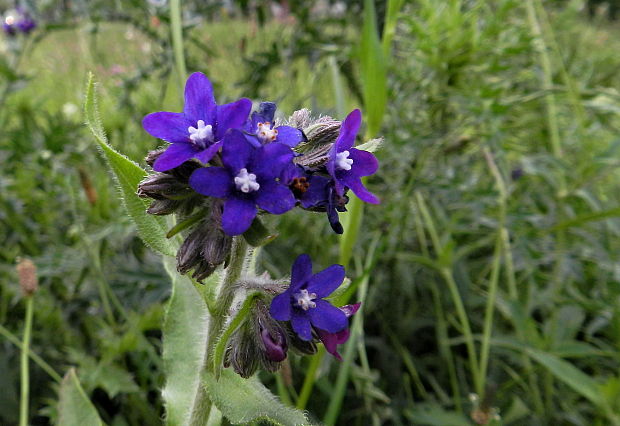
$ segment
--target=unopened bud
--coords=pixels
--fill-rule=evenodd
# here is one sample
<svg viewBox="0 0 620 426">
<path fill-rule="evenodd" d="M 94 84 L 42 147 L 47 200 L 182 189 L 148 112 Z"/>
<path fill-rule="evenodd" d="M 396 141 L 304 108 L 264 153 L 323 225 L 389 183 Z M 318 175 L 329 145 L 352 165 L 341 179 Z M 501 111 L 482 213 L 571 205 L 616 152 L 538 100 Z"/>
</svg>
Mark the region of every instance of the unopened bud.
<svg viewBox="0 0 620 426">
<path fill-rule="evenodd" d="M 152 175 L 147 176 L 138 186 L 137 195 L 142 198 L 165 199 L 179 200 L 187 198 L 195 193 L 188 184 L 180 181 L 174 176 L 161 173 L 157 173 Z"/>
<path fill-rule="evenodd" d="M 19 261 L 16 267 L 17 272 L 19 281 L 19 284 L 23 294 L 25 297 L 30 296 L 35 293 L 38 288 L 38 284 L 37 271 L 36 265 L 29 259 L 23 259 Z"/>
<path fill-rule="evenodd" d="M 160 215 L 167 215 L 175 212 L 178 208 L 182 206 L 183 202 L 184 201 L 165 199 L 159 200 L 154 200 L 147 210 L 147 214 Z"/>
</svg>

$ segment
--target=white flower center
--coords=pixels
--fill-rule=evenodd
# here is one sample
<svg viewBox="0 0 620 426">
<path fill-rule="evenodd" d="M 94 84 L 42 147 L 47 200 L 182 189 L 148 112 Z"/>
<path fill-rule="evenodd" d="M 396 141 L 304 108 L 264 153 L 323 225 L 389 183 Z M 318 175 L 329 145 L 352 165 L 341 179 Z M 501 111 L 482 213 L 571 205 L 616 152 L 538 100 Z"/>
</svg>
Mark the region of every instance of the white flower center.
<svg viewBox="0 0 620 426">
<path fill-rule="evenodd" d="M 259 139 L 263 144 L 274 141 L 277 137 L 278 133 L 278 130 L 270 128 L 270 122 L 266 122 L 264 123 L 260 122 L 258 124 L 256 132 Z"/>
<path fill-rule="evenodd" d="M 350 154 L 349 151 L 344 151 L 336 154 L 336 158 L 335 160 L 337 168 L 343 170 L 347 170 L 345 171 L 351 170 L 353 162 L 353 159 L 348 158 Z"/>
<path fill-rule="evenodd" d="M 248 173 L 247 168 L 242 168 L 234 179 L 235 184 L 237 189 L 245 193 L 248 193 L 252 191 L 256 191 L 260 188 L 260 184 L 256 182 L 256 175 L 252 173 Z"/>
<path fill-rule="evenodd" d="M 203 146 L 205 142 L 213 142 L 213 133 L 211 125 L 205 125 L 205 122 L 202 120 L 198 120 L 197 125 L 198 127 L 196 128 L 192 126 L 188 127 L 188 131 L 190 135 L 190 140 L 194 143 Z"/>
<path fill-rule="evenodd" d="M 313 300 L 317 298 L 316 293 L 308 293 L 308 290 L 304 289 L 294 295 L 297 300 L 298 305 L 305 311 L 311 308 L 315 308 L 316 304 Z"/>
</svg>

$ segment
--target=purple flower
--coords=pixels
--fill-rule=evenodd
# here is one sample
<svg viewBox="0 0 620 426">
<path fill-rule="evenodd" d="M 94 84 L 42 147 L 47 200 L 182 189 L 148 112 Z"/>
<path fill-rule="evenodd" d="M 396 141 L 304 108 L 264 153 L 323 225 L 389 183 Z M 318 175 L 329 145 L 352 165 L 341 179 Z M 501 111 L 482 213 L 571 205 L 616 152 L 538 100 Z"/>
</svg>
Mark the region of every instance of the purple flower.
<svg viewBox="0 0 620 426">
<path fill-rule="evenodd" d="M 17 33 L 16 26 L 14 23 L 10 23 L 4 22 L 2 26 L 4 33 L 10 36 L 14 36 Z"/>
<path fill-rule="evenodd" d="M 194 158 L 205 164 L 210 160 L 221 147 L 221 140 L 229 129 L 240 128 L 248 117 L 252 104 L 249 99 L 243 98 L 235 102 L 223 105 L 216 105 L 211 82 L 203 73 L 194 73 L 188 78 L 185 88 L 185 105 L 182 113 L 164 112 L 151 113 L 144 118 L 142 123 L 145 130 L 154 137 L 162 139 L 171 144 L 153 165 L 154 170 L 163 172 L 178 166 L 188 160 Z"/>
<path fill-rule="evenodd" d="M 361 123 L 361 112 L 356 109 L 349 114 L 342 124 L 339 136 L 329 153 L 329 159 L 326 166 L 329 173 L 334 180 L 336 193 L 340 196 L 344 195 L 345 186 L 349 188 L 362 200 L 369 203 L 378 204 L 379 202 L 378 198 L 364 187 L 360 178 L 375 173 L 378 167 L 378 161 L 372 153 L 354 148 L 353 147 L 358 130 Z"/>
<path fill-rule="evenodd" d="M 271 143 L 257 148 L 249 143 L 242 132 L 238 130 L 232 130 L 223 138 L 222 159 L 224 167 L 210 167 L 197 169 L 190 178 L 189 184 L 194 190 L 203 195 L 226 199 L 223 209 L 222 220 L 222 228 L 229 235 L 239 235 L 246 231 L 250 226 L 257 213 L 257 207 L 273 214 L 281 214 L 295 207 L 295 199 L 289 188 L 277 180 L 284 169 L 292 160 L 294 154 L 288 146 L 278 143 Z"/>
<path fill-rule="evenodd" d="M 343 282 L 345 275 L 344 267 L 340 265 L 333 265 L 316 274 L 312 274 L 312 265 L 310 257 L 303 253 L 296 260 L 292 268 L 291 284 L 287 290 L 273 299 L 270 308 L 270 313 L 273 318 L 280 321 L 290 321 L 294 332 L 303 340 L 308 341 L 312 340 L 312 327 L 331 333 L 337 333 L 345 329 L 348 324 L 346 313 L 322 298 L 329 296 Z"/>
<path fill-rule="evenodd" d="M 259 111 L 252 112 L 251 118 L 246 124 L 244 129 L 248 134 L 248 141 L 254 145 L 258 146 L 273 142 L 277 142 L 282 143 L 290 147 L 294 147 L 305 139 L 303 134 L 300 130 L 290 126 L 279 126 L 274 128 L 274 115 L 276 108 L 276 104 L 271 102 L 262 102 L 259 107 Z"/>
<path fill-rule="evenodd" d="M 330 333 L 324 330 L 317 329 L 317 335 L 324 345 L 327 351 L 339 360 L 342 361 L 342 357 L 337 350 L 337 345 L 344 344 L 348 339 L 350 335 L 349 329 L 346 328 L 336 333 Z M 344 312 L 347 318 L 351 317 L 353 315 L 359 310 L 361 303 L 357 303 L 352 305 L 346 305 L 339 308 L 340 310 Z"/>
<path fill-rule="evenodd" d="M 302 167 L 292 164 L 284 171 L 281 180 L 287 184 L 295 196 L 302 208 L 309 210 L 316 211 L 327 212 L 328 220 L 333 230 L 338 234 L 343 234 L 343 228 L 339 220 L 338 211 L 342 212 L 346 211 L 345 206 L 349 200 L 346 195 L 340 196 L 336 193 L 332 179 L 319 175 L 306 172 Z"/>
<path fill-rule="evenodd" d="M 17 27 L 22 33 L 27 34 L 29 33 L 36 28 L 37 25 L 35 21 L 28 15 L 24 15 L 17 23 Z"/>
</svg>

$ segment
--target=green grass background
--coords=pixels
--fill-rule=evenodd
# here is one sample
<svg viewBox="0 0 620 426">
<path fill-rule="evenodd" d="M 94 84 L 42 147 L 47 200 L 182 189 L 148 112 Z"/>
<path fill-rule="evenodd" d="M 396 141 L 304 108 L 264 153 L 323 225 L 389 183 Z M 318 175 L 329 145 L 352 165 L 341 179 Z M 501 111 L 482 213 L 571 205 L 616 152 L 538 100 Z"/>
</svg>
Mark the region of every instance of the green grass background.
<svg viewBox="0 0 620 426">
<path fill-rule="evenodd" d="M 367 207 L 349 269 L 353 280 L 369 279 L 364 315 L 364 335 L 354 349 L 354 360 L 337 423 L 462 425 L 489 418 L 494 424 L 537 425 L 555 424 L 600 425 L 620 423 L 620 188 L 618 184 L 620 155 L 620 29 L 600 16 L 589 19 L 582 2 L 420 0 L 404 3 L 387 59 L 388 97 L 381 133 L 386 142 L 378 155 L 382 167 L 367 185 L 383 199 L 380 206 Z M 165 21 L 158 27 L 83 19 L 61 29 L 48 28 L 45 36 L 27 48 L 0 110 L 0 325 L 0 423 L 11 424 L 17 420 L 19 350 L 9 339 L 21 335 L 24 311 L 14 270 L 16 257 L 31 257 L 38 266 L 41 287 L 35 298 L 33 349 L 61 375 L 72 365 L 103 419 L 110 424 L 159 424 L 161 415 L 161 321 L 170 286 L 158 258 L 142 245 L 121 206 L 112 180 L 82 123 L 81 104 L 88 70 L 99 80 L 102 121 L 113 146 L 141 164 L 145 153 L 159 144 L 141 129 L 140 119 L 149 112 L 182 108 Z M 342 21 L 321 22 L 320 30 L 331 42 L 298 36 L 309 28 L 269 19 L 262 27 L 254 17 L 230 17 L 221 11 L 185 30 L 188 70 L 205 72 L 213 82 L 219 104 L 244 96 L 277 101 L 282 115 L 305 106 L 317 113 L 337 116 L 337 93 L 342 93 L 345 111 L 364 106 L 358 94 L 362 80 L 360 60 L 361 8 Z M 336 261 L 339 238 L 331 233 L 323 215 L 295 212 L 275 220 L 281 236 L 266 248 L 261 263 L 274 276 L 287 275 L 294 255 L 308 252 L 322 269 Z M 55 418 L 56 385 L 46 372 L 32 364 L 32 424 L 46 424 Z M 262 377 L 286 401 L 295 404 L 311 360 L 292 357 L 281 375 Z M 307 408 L 319 420 L 332 399 L 340 363 L 323 359 Z M 99 290 L 106 285 L 120 302 L 113 324 L 104 316 Z M 85 189 L 92 185 L 98 200 L 90 204 Z M 0 90 L 13 78 L 3 71 Z M 79 107 L 71 116 L 68 103 Z M 11 52 L 2 53 L 10 64 Z"/>
</svg>

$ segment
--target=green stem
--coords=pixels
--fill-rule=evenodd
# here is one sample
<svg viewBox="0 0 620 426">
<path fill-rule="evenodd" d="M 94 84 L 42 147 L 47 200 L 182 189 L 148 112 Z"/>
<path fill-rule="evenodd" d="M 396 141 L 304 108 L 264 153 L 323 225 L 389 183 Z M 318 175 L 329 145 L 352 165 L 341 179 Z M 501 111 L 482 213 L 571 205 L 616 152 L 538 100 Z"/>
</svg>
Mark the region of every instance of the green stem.
<svg viewBox="0 0 620 426">
<path fill-rule="evenodd" d="M 499 281 L 504 236 L 506 219 L 506 203 L 507 191 L 501 174 L 495 162 L 492 154 L 488 148 L 484 148 L 483 152 L 490 170 L 495 179 L 499 194 L 498 197 L 499 210 L 498 227 L 495 248 L 493 258 L 492 267 L 486 304 L 483 329 L 483 335 L 480 352 L 479 384 L 481 388 L 476 390 L 481 398 L 484 398 L 486 378 L 490 349 L 490 343 L 493 326 L 493 319 Z"/>
<path fill-rule="evenodd" d="M 313 388 L 314 382 L 316 378 L 317 372 L 323 358 L 326 352 L 324 347 L 320 346 L 317 354 L 310 359 L 310 363 L 306 371 L 305 378 L 303 385 L 296 403 L 296 407 L 301 410 L 305 409 Z"/>
<path fill-rule="evenodd" d="M 184 86 L 187 73 L 184 54 L 182 25 L 181 14 L 181 0 L 170 0 L 170 7 L 171 35 L 175 60 L 178 76 L 180 89 L 182 90 Z"/>
<path fill-rule="evenodd" d="M 474 388 L 478 394 L 482 394 L 483 390 L 483 386 L 480 377 L 478 365 L 478 358 L 470 325 L 459 290 L 452 273 L 449 268 L 442 268 L 440 272 L 447 284 L 454 304 L 455 306 L 464 337 L 467 349 L 469 362 L 474 384 Z"/>
<path fill-rule="evenodd" d="M 29 394 L 29 354 L 33 315 L 33 296 L 31 295 L 26 296 L 26 308 L 24 332 L 22 343 L 21 360 L 21 388 L 20 411 L 20 426 L 27 426 L 28 422 Z"/>
<path fill-rule="evenodd" d="M 62 377 L 44 360 L 38 355 L 29 350 L 28 352 L 31 359 L 43 370 L 54 380 L 59 383 L 62 382 Z M 13 334 L 7 329 L 4 326 L 0 325 L 0 335 L 4 336 L 8 341 L 12 343 L 18 348 L 23 351 L 24 346 L 14 334 Z"/>
<path fill-rule="evenodd" d="M 231 287 L 234 284 L 239 280 L 246 264 L 246 256 L 248 253 L 248 245 L 242 236 L 234 237 L 231 253 L 230 263 L 226 269 L 215 305 L 215 311 L 209 328 L 208 341 L 209 349 L 207 359 L 212 359 L 213 353 L 217 340 L 221 334 L 226 316 L 234 297 L 234 292 Z M 207 362 L 207 369 L 212 371 L 213 363 Z"/>
<path fill-rule="evenodd" d="M 209 328 L 207 340 L 207 352 L 204 362 L 205 364 L 195 373 L 201 377 L 204 371 L 215 372 L 214 363 L 213 361 L 218 340 L 221 335 L 224 322 L 233 299 L 234 295 L 231 286 L 238 281 L 244 269 L 244 267 L 250 260 L 246 259 L 248 252 L 248 246 L 243 237 L 234 237 L 229 266 L 225 270 L 223 279 L 219 289 L 219 293 L 209 324 Z M 195 398 L 194 408 L 188 424 L 192 425 L 199 424 L 204 424 L 201 420 L 209 418 L 211 412 L 212 404 L 208 396 L 204 387 L 200 387 L 199 391 Z"/>
<path fill-rule="evenodd" d="M 554 157 L 561 158 L 563 154 L 561 146 L 559 127 L 557 121 L 557 106 L 553 92 L 552 67 L 547 47 L 537 15 L 534 0 L 526 0 L 526 7 L 531 30 L 534 37 L 535 47 L 538 51 L 540 56 L 540 62 L 543 73 L 542 78 L 543 88 L 547 94 L 545 98 L 547 110 L 547 118 L 551 141 L 551 147 Z"/>
<path fill-rule="evenodd" d="M 342 365 L 338 371 L 337 378 L 327 412 L 324 419 L 324 423 L 328 426 L 334 425 L 338 419 L 348 380 L 350 368 L 352 364 L 357 342 L 363 337 L 363 307 L 354 317 L 349 340 L 346 347 Z M 364 306 L 368 285 L 368 275 L 366 275 L 360 284 L 358 292 L 362 306 Z"/>
<path fill-rule="evenodd" d="M 474 388 L 480 395 L 483 386 L 480 378 L 478 360 L 472 332 L 470 325 L 458 287 L 455 281 L 450 267 L 444 266 L 439 270 L 442 277 L 447 284 L 452 299 L 455 306 L 464 337 L 468 353 L 468 359 L 474 384 Z M 431 238 L 437 258 L 442 259 L 443 248 L 440 239 L 433 221 L 425 202 L 420 192 L 416 192 L 415 197 L 423 220 Z"/>
</svg>

